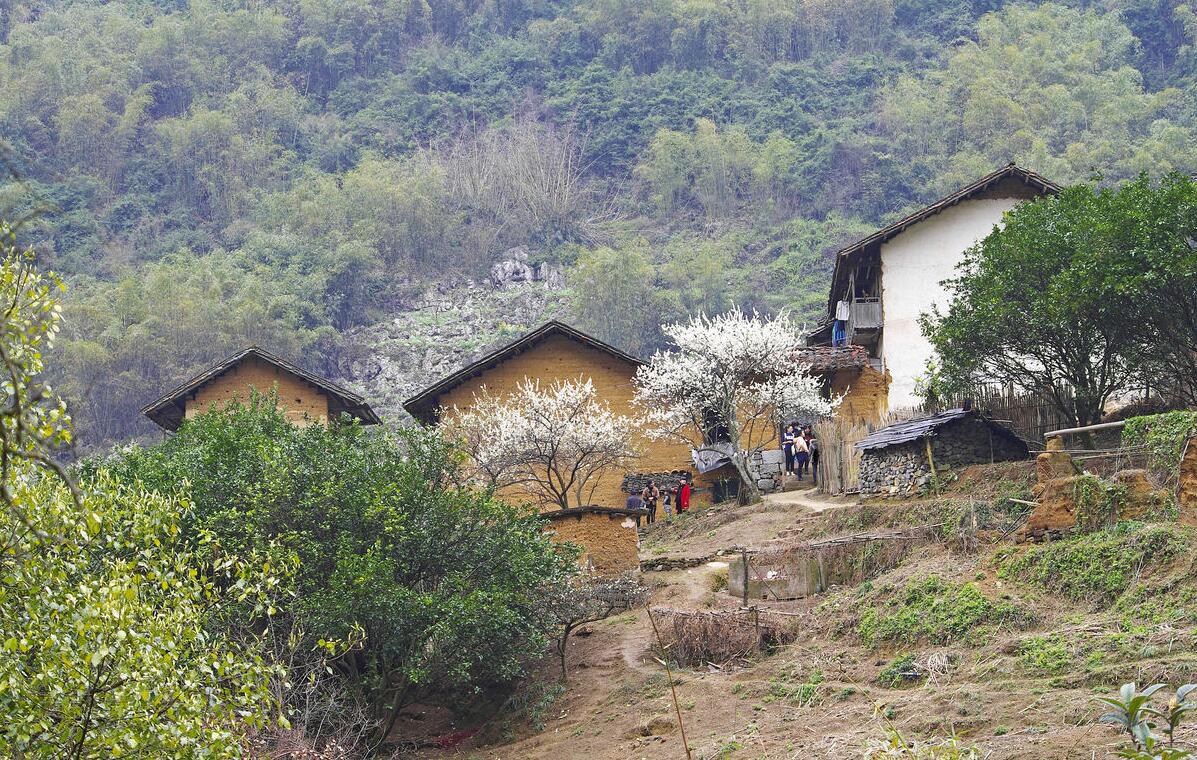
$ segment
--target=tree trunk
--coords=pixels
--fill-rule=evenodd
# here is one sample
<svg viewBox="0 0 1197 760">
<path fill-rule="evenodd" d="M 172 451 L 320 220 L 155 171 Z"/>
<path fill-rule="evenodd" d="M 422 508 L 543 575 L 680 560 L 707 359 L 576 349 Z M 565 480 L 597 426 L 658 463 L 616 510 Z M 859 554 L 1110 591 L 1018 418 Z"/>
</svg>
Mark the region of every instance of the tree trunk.
<svg viewBox="0 0 1197 760">
<path fill-rule="evenodd" d="M 741 478 L 742 484 L 740 500 L 743 504 L 755 503 L 761 499 L 762 493 L 756 482 L 755 478 L 748 467 L 748 452 L 737 450 L 731 459 Z M 747 488 L 747 499 L 743 496 Z"/>
</svg>

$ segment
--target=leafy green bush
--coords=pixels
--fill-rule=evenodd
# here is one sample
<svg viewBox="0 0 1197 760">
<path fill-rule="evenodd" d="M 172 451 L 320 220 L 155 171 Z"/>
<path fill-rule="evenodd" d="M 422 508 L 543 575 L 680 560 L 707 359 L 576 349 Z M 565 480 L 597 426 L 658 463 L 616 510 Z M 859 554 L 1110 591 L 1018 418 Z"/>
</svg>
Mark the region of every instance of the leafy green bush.
<svg viewBox="0 0 1197 760">
<path fill-rule="evenodd" d="M 1073 600 L 1109 604 L 1132 585 L 1143 571 L 1164 564 L 1188 551 L 1193 544 L 1189 533 L 1179 526 L 1168 524 L 1147 524 L 1127 522 L 1093 533 L 1035 546 L 1002 562 L 998 572 L 1003 579 L 1030 583 Z"/>
<path fill-rule="evenodd" d="M 875 646 L 883 642 L 915 643 L 921 641 L 943 644 L 962 639 L 976 639 L 983 634 L 986 628 L 1025 625 L 1029 620 L 1029 614 L 1011 602 L 989 600 L 974 583 L 959 584 L 932 576 L 908 584 L 886 601 L 867 606 L 857 623 L 857 632 L 867 645 Z"/>
<path fill-rule="evenodd" d="M 896 658 L 877 676 L 878 683 L 893 688 L 897 688 L 910 685 L 921 680 L 923 674 L 915 663 L 915 654 L 907 653 Z"/>
<path fill-rule="evenodd" d="M 563 583 L 576 569 L 571 553 L 551 540 L 537 516 L 456 484 L 462 481 L 454 451 L 435 434 L 417 431 L 375 435 L 356 425 L 295 427 L 267 400 L 257 396 L 248 406 L 235 405 L 192 418 L 161 446 L 125 451 L 111 465 L 119 476 L 163 493 L 188 496 L 196 507 L 184 524 L 190 535 L 209 530 L 223 546 L 242 551 L 278 542 L 298 556 L 294 598 L 279 614 L 294 621 L 310 643 L 365 635 L 361 645 L 332 664 L 379 717 L 390 722 L 407 703 L 433 696 L 463 699 L 521 676 L 528 659 L 543 653 L 556 622 L 538 590 Z"/>
<path fill-rule="evenodd" d="M 1056 675 L 1065 672 L 1072 665 L 1072 654 L 1066 643 L 1056 633 L 1051 635 L 1031 637 L 1020 642 L 1018 649 L 1019 661 L 1030 670 Z"/>
<path fill-rule="evenodd" d="M 88 480 L 78 504 L 67 487 L 56 480 L 18 484 L 15 493 L 40 531 L 25 530 L 6 513 L 0 513 L 3 534 L 18 536 L 4 560 L 0 604 L 0 709 L 6 718 L 0 728 L 0 754 L 6 757 L 190 757 L 198 744 L 209 757 L 235 757 L 247 729 L 264 727 L 276 717 L 268 682 L 282 673 L 263 656 L 258 635 L 224 636 L 232 617 L 262 621 L 289 567 L 250 552 L 239 557 L 227 553 L 211 533 L 183 535 L 179 523 L 191 510 L 186 500 L 149 493 L 100 471 Z"/>
<path fill-rule="evenodd" d="M 1143 446 L 1149 454 L 1149 467 L 1167 482 L 1174 481 L 1187 441 L 1197 433 L 1197 411 L 1183 410 L 1163 414 L 1129 418 L 1125 423 L 1121 436 L 1122 445 L 1128 447 Z"/>
</svg>

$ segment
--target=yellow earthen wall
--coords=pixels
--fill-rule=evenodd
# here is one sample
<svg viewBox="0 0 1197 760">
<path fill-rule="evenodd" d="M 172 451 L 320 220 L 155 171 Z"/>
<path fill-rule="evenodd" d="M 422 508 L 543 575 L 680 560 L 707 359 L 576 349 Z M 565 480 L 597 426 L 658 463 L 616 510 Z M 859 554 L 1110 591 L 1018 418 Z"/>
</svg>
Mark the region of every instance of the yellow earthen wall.
<svg viewBox="0 0 1197 760">
<path fill-rule="evenodd" d="M 615 414 L 632 415 L 636 413 L 632 403 L 634 367 L 606 353 L 561 336 L 552 336 L 530 349 L 509 359 L 441 397 L 438 404 L 447 408 L 468 408 L 484 386 L 494 393 L 511 392 L 526 377 L 539 380 L 544 387 L 554 382 L 590 378 L 599 399 L 607 402 Z M 690 447 L 675 441 L 659 440 L 640 435 L 636 443 L 642 455 L 628 466 L 628 470 L 638 472 L 657 472 L 692 469 Z M 627 496 L 620 491 L 625 469 L 602 474 L 591 501 L 594 506 L 623 507 Z M 518 500 L 521 494 L 516 492 L 508 494 Z M 555 504 L 545 510 L 558 509 Z"/>
<path fill-rule="evenodd" d="M 858 372 L 854 370 L 843 370 L 836 372 L 831 381 L 831 393 L 833 398 L 843 394 L 843 399 L 837 411 L 837 417 L 842 421 L 854 424 L 877 422 L 888 409 L 888 394 L 889 380 L 888 376 L 871 367 L 865 367 Z"/>
<path fill-rule="evenodd" d="M 555 532 L 557 540 L 571 542 L 583 548 L 578 561 L 582 567 L 589 567 L 601 575 L 617 575 L 638 569 L 638 537 L 634 518 L 621 515 L 587 513 L 552 518 L 547 529 Z"/>
<path fill-rule="evenodd" d="M 250 357 L 219 377 L 199 388 L 193 397 L 186 399 L 185 416 L 189 418 L 206 411 L 213 406 L 220 408 L 234 400 L 245 402 L 250 398 L 252 388 L 261 394 L 268 395 L 277 388 L 278 403 L 288 420 L 300 425 L 309 424 L 327 424 L 329 413 L 327 396 L 293 375 L 263 361 Z"/>
<path fill-rule="evenodd" d="M 1178 501 L 1181 522 L 1191 525 L 1197 524 L 1197 436 L 1188 440 L 1184 455 L 1179 468 Z"/>
</svg>

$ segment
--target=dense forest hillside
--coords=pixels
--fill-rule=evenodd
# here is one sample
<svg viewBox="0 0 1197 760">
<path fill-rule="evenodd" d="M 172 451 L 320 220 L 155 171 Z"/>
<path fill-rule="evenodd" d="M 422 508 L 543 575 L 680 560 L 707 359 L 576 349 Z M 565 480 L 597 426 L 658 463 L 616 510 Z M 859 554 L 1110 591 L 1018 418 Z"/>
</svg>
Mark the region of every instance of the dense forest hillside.
<svg viewBox="0 0 1197 760">
<path fill-rule="evenodd" d="M 146 433 L 139 406 L 214 360 L 253 341 L 361 388 L 384 367 L 407 366 L 410 385 L 434 362 L 400 362 L 442 320 L 408 315 L 437 291 L 471 302 L 489 302 L 488 270 L 517 247 L 565 272 L 565 290 L 523 298 L 517 314 L 504 316 L 504 290 L 446 356 L 464 356 L 548 313 L 559 313 L 635 352 L 655 346 L 661 321 L 738 304 L 812 318 L 823 296 L 830 252 L 840 243 L 1013 159 L 1060 182 L 1197 168 L 1197 9 L 1175 0 L 1100 0 L 1030 5 L 990 0 L 65 0 L 12 0 L 0 5 L 0 135 L 12 176 L 2 194 L 5 216 L 24 221 L 19 234 L 69 285 L 65 325 L 54 362 L 84 445 L 92 447 Z"/>
</svg>

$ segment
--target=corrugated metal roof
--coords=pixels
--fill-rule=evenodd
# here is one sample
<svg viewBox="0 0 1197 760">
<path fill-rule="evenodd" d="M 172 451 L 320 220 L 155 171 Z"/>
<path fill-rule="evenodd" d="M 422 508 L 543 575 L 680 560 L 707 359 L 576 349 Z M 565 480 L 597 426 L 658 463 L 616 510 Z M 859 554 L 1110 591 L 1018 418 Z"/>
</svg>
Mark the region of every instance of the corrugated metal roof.
<svg viewBox="0 0 1197 760">
<path fill-rule="evenodd" d="M 878 429 L 857 443 L 856 448 L 863 451 L 878 449 L 910 442 L 934 435 L 938 428 L 969 416 L 974 415 L 983 421 L 995 431 L 1020 441 L 1016 433 L 976 410 L 952 409 L 926 417 L 900 422 Z"/>
</svg>

